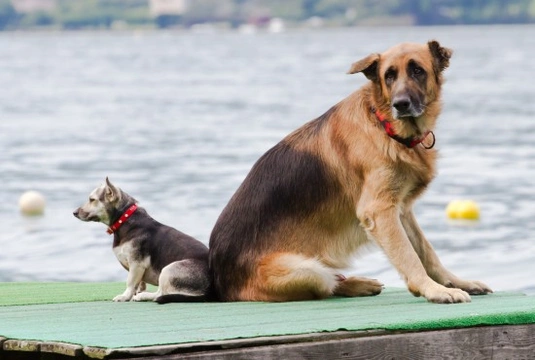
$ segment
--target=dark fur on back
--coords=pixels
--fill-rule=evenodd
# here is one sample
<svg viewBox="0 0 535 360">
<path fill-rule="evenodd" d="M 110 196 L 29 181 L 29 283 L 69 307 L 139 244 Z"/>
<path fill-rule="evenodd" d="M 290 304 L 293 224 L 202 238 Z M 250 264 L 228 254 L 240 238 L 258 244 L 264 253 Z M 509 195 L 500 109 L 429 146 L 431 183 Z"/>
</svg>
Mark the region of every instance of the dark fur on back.
<svg viewBox="0 0 535 360">
<path fill-rule="evenodd" d="M 216 289 L 220 290 L 218 296 L 225 301 L 240 288 L 253 272 L 252 262 L 247 260 L 256 255 L 276 250 L 277 243 L 270 241 L 269 234 L 278 229 L 287 220 L 298 222 L 306 218 L 335 193 L 339 191 L 339 187 L 334 185 L 336 181 L 319 158 L 305 151 L 296 150 L 291 144 L 292 140 L 288 137 L 272 148 L 259 159 L 220 216 L 212 232 L 210 240 L 210 269 Z M 309 123 L 298 132 L 291 135 L 295 138 L 314 136 L 331 114 L 331 109 L 326 114 Z M 234 239 L 239 241 L 229 241 L 225 239 Z"/>
<path fill-rule="evenodd" d="M 140 260 L 141 258 L 151 255 L 151 264 L 155 269 L 159 271 L 171 262 L 184 259 L 190 259 L 207 260 L 208 256 L 208 250 L 206 246 L 192 237 L 171 227 L 162 224 L 155 220 L 148 214 L 144 208 L 138 207 L 137 211 L 131 216 L 129 220 L 114 233 L 113 248 L 119 245 L 124 241 L 132 241 L 136 248 Z M 179 244 L 175 240 L 178 236 L 183 240 Z"/>
</svg>

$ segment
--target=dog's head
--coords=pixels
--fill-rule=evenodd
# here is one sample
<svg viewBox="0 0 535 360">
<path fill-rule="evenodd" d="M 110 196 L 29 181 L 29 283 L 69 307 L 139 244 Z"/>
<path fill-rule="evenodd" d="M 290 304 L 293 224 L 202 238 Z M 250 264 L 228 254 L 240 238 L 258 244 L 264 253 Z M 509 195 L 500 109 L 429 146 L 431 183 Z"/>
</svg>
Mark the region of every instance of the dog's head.
<svg viewBox="0 0 535 360">
<path fill-rule="evenodd" d="M 106 177 L 106 182 L 92 191 L 89 196 L 88 202 L 81 206 L 73 212 L 74 216 L 83 221 L 90 221 L 101 222 L 107 225 L 110 225 L 111 219 L 124 205 L 126 198 L 128 195 L 121 191 L 121 189 L 115 186 Z"/>
<path fill-rule="evenodd" d="M 436 41 L 431 41 L 426 44 L 404 43 L 391 48 L 382 54 L 372 54 L 353 64 L 348 73 L 352 74 L 361 72 L 374 83 L 381 97 L 380 101 L 388 108 L 394 119 L 401 120 L 414 120 L 426 115 L 429 105 L 439 106 L 440 87 L 442 83 L 442 73 L 449 65 L 449 60 L 452 53 L 450 49 L 443 47 Z"/>
</svg>

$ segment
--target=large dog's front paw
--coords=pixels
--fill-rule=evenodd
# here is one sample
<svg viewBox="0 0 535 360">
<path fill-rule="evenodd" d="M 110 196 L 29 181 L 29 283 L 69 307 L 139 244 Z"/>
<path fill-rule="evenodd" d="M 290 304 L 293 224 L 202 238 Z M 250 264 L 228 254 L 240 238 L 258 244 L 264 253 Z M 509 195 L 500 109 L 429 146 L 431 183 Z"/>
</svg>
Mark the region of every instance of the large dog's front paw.
<svg viewBox="0 0 535 360">
<path fill-rule="evenodd" d="M 443 286 L 439 284 L 435 284 L 427 288 L 422 294 L 427 300 L 431 302 L 444 304 L 453 303 L 460 303 L 471 302 L 470 295 L 466 292 L 460 289 L 456 288 L 448 288 Z"/>
<path fill-rule="evenodd" d="M 455 279 L 457 280 L 450 281 L 445 284 L 446 287 L 452 288 L 456 288 L 461 289 L 471 295 L 484 295 L 493 292 L 491 288 L 485 284 L 479 281 L 468 281 L 459 279 Z"/>
</svg>

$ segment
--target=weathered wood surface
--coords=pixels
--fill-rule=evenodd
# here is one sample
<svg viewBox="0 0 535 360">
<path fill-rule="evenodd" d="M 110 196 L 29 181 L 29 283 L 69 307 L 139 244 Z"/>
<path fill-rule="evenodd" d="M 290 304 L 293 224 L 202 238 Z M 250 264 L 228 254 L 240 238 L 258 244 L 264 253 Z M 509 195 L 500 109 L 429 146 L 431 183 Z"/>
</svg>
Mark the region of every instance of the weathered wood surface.
<svg viewBox="0 0 535 360">
<path fill-rule="evenodd" d="M 270 337 L 224 341 L 135 348 L 108 349 L 92 348 L 60 343 L 41 343 L 34 341 L 7 340 L 0 338 L 3 350 L 0 354 L 0 360 L 30 359 L 43 360 L 91 359 L 96 358 L 133 359 L 157 360 L 155 359 L 176 360 L 180 359 L 193 360 L 205 359 L 210 360 L 301 359 L 314 360 L 337 359 L 363 360 L 386 359 L 429 360 L 435 359 L 446 360 L 468 359 L 472 360 L 535 359 L 535 324 L 521 325 L 492 326 L 417 332 L 405 332 L 369 331 L 326 333 L 305 335 Z"/>
<path fill-rule="evenodd" d="M 40 349 L 41 353 L 55 354 L 59 354 L 74 357 L 81 356 L 83 353 L 83 348 L 81 345 L 61 343 L 49 342 L 41 344 Z"/>
<path fill-rule="evenodd" d="M 343 331 L 328 333 L 318 333 L 284 336 L 277 336 L 237 339 L 218 341 L 187 343 L 168 345 L 128 348 L 107 349 L 91 347 L 84 347 L 84 353 L 91 358 L 129 358 L 133 356 L 140 357 L 140 356 L 160 358 L 165 355 L 178 354 L 185 354 L 201 352 L 208 350 L 233 349 L 238 349 L 263 346 L 272 346 L 297 343 L 310 343 L 320 341 L 336 340 L 385 334 L 386 332 L 382 330 L 367 330 L 365 331 Z"/>
<path fill-rule="evenodd" d="M 2 345 L 4 351 L 12 351 L 35 352 L 39 352 L 40 350 L 40 342 L 38 341 L 16 340 L 5 340 Z"/>
<path fill-rule="evenodd" d="M 422 332 L 389 334 L 333 340 L 303 342 L 278 345 L 254 346 L 246 348 L 202 351 L 194 353 L 169 355 L 164 358 L 168 360 L 179 359 L 208 359 L 231 360 L 272 359 L 305 359 L 309 360 L 342 359 L 360 360 L 387 359 L 427 360 L 432 359 L 450 360 L 467 359 L 473 360 L 506 359 L 535 359 L 535 324 L 525 325 L 481 327 Z M 147 360 L 163 359 L 159 356 L 143 358 Z"/>
</svg>

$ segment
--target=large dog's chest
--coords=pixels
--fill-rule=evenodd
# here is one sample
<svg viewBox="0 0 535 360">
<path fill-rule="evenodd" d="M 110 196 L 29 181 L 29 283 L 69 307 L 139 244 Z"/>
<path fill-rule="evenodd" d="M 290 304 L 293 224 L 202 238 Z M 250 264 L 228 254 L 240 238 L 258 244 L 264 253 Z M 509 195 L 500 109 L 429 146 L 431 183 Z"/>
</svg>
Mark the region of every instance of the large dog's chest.
<svg viewBox="0 0 535 360">
<path fill-rule="evenodd" d="M 401 200 L 411 200 L 420 195 L 428 186 L 435 176 L 435 153 L 432 149 L 429 154 L 412 154 L 412 156 L 400 156 L 400 162 L 391 166 L 392 172 L 390 178 L 390 188 L 397 189 Z"/>
</svg>

